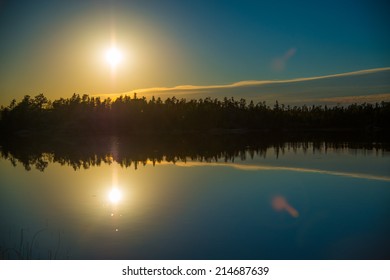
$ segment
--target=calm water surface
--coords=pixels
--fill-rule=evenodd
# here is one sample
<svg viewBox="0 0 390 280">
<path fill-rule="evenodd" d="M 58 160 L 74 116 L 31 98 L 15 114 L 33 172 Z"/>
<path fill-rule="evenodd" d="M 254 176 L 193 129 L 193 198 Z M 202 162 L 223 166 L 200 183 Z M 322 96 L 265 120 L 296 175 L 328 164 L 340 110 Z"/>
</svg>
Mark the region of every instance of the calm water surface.
<svg viewBox="0 0 390 280">
<path fill-rule="evenodd" d="M 390 259 L 390 153 L 383 148 L 375 149 L 328 146 L 324 144 L 303 143 L 269 146 L 259 151 L 248 147 L 228 156 L 221 154 L 193 157 L 181 154 L 176 157 L 161 156 L 157 159 L 145 156 L 135 169 L 135 160 L 120 156 L 121 148 L 114 141 L 104 158 L 91 154 L 88 158 L 64 153 L 59 156 L 59 151 L 21 155 L 4 152 L 0 164 L 0 254 L 3 258 L 66 259 Z"/>
</svg>

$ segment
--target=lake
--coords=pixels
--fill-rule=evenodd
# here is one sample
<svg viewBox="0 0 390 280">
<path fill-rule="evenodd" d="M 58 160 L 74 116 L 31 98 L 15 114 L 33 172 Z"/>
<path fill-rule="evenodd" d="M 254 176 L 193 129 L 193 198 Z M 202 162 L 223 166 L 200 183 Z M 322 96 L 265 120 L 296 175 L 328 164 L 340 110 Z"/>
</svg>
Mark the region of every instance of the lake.
<svg viewBox="0 0 390 280">
<path fill-rule="evenodd" d="M 153 136 L 124 139 L 116 137 L 74 140 L 58 139 L 47 141 L 24 139 L 2 141 L 1 147 L 0 174 L 0 258 L 23 259 L 288 259 L 390 259 L 390 151 L 388 145 L 376 142 L 317 139 L 270 139 L 266 137 L 212 136 L 162 137 Z"/>
</svg>

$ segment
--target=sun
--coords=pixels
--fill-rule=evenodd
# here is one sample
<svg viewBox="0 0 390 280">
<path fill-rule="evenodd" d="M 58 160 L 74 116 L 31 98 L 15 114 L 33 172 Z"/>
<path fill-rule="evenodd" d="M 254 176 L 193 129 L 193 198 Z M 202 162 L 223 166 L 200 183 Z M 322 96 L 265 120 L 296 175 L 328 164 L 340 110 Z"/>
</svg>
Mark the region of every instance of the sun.
<svg viewBox="0 0 390 280">
<path fill-rule="evenodd" d="M 111 47 L 106 51 L 105 56 L 106 60 L 112 68 L 115 68 L 122 60 L 123 56 L 121 52 L 118 48 L 114 47 Z"/>
</svg>

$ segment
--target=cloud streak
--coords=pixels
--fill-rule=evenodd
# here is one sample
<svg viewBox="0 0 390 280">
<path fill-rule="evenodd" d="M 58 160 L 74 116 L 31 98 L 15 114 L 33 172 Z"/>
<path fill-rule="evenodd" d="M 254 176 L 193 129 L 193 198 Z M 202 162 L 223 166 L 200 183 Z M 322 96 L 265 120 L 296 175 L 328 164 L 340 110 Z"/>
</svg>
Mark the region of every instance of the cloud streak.
<svg viewBox="0 0 390 280">
<path fill-rule="evenodd" d="M 174 165 L 184 167 L 196 167 L 211 166 L 228 167 L 241 170 L 250 171 L 270 171 L 268 170 L 277 171 L 286 171 L 307 173 L 326 174 L 324 175 L 340 176 L 345 177 L 362 179 L 383 181 L 390 182 L 390 176 L 384 176 L 368 174 L 351 172 L 335 171 L 318 169 L 314 168 L 305 168 L 295 167 L 281 166 L 259 165 L 252 165 L 232 163 L 203 162 L 176 162 Z M 168 162 L 162 162 L 158 164 L 172 164 L 174 163 Z M 152 164 L 152 162 L 148 162 L 148 164 Z"/>
<path fill-rule="evenodd" d="M 94 96 L 108 97 L 115 98 L 121 95 L 132 95 L 136 93 L 140 96 L 145 96 L 147 99 L 153 96 L 165 98 L 175 96 L 181 98 L 201 98 L 210 97 L 214 98 L 229 97 L 245 98 L 257 101 L 269 101 L 273 102 L 277 99 L 283 102 L 309 101 L 327 103 L 336 102 L 356 102 L 369 100 L 373 102 L 382 101 L 377 98 L 385 98 L 387 101 L 390 97 L 390 67 L 369 69 L 351 72 L 320 76 L 309 77 L 281 80 L 254 80 L 240 81 L 232 84 L 212 85 L 181 85 L 173 87 L 163 87 L 141 88 L 126 92 L 109 94 L 94 94 Z M 285 56 L 291 56 L 293 52 L 290 53 Z"/>
<path fill-rule="evenodd" d="M 363 102 L 369 103 L 373 103 L 379 101 L 381 101 L 390 102 L 390 93 L 385 93 L 387 94 L 376 94 L 372 95 L 356 96 L 341 97 L 325 98 L 321 98 L 317 100 L 305 100 L 305 102 L 315 101 L 319 101 L 318 100 L 322 103 L 328 103 L 332 104 L 336 103 L 345 104 L 350 104 L 355 102 L 360 103 L 365 103 Z"/>
</svg>

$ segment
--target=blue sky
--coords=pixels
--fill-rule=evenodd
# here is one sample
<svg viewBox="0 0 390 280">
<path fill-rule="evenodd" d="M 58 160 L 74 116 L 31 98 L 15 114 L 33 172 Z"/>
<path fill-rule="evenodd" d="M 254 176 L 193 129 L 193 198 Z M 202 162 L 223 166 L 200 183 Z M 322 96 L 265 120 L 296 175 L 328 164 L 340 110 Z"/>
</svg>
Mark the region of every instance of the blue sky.
<svg viewBox="0 0 390 280">
<path fill-rule="evenodd" d="M 50 97 L 70 96 L 73 92 L 92 94 L 128 92 L 135 89 L 155 87 L 174 87 L 180 85 L 218 85 L 250 80 L 279 80 L 328 75 L 390 66 L 389 4 L 384 1 L 95 1 L 90 0 L 82 1 L 24 1 L 0 1 L 0 104 L 6 104 L 13 98 L 19 98 L 26 94 L 35 95 L 41 92 Z M 103 60 L 103 51 L 113 42 L 120 47 L 126 58 L 113 75 Z"/>
</svg>

